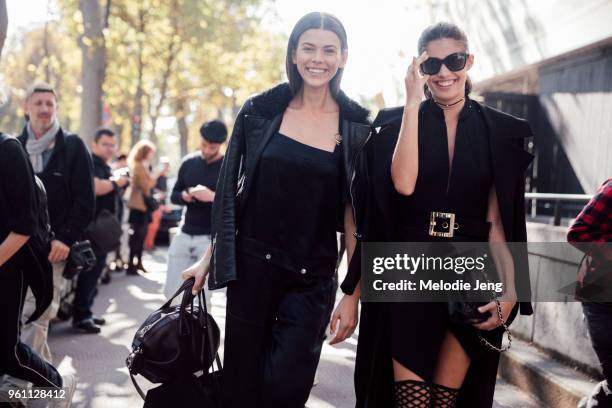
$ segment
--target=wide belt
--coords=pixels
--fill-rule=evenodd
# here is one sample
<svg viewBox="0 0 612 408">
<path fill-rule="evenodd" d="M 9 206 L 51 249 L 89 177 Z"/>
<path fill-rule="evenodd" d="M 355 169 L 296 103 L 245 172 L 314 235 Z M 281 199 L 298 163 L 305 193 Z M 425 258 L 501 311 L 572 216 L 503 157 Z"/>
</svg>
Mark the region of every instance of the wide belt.
<svg viewBox="0 0 612 408">
<path fill-rule="evenodd" d="M 491 223 L 486 221 L 467 218 L 450 212 L 433 211 L 414 217 L 414 223 L 410 224 L 407 228 L 419 231 L 420 233 L 424 233 L 432 237 L 451 238 L 457 236 L 461 236 L 479 239 L 484 241 L 488 241 L 489 234 Z"/>
</svg>

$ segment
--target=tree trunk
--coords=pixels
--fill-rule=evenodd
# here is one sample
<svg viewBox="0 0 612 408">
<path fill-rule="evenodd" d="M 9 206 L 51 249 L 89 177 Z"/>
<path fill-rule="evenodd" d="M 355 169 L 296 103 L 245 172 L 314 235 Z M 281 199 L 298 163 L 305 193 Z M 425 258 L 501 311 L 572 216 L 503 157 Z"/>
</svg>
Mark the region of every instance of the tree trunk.
<svg viewBox="0 0 612 408">
<path fill-rule="evenodd" d="M 102 125 L 103 97 L 103 86 L 106 68 L 106 52 L 101 9 L 99 0 L 79 0 L 80 9 L 83 16 L 84 32 L 79 42 L 82 52 L 82 67 L 81 72 L 82 86 L 80 127 L 79 134 L 88 144 L 92 142 L 96 129 Z"/>
<path fill-rule="evenodd" d="M 186 118 L 187 116 L 187 109 L 186 102 L 184 98 L 177 98 L 175 106 L 175 115 L 176 115 L 179 134 L 180 152 L 181 158 L 188 154 L 188 139 L 189 131 Z"/>
<path fill-rule="evenodd" d="M 173 64 L 180 50 L 180 42 L 176 41 L 179 29 L 178 24 L 177 11 L 178 5 L 176 0 L 172 2 L 172 13 L 171 17 L 172 31 L 170 35 L 170 40 L 167 57 L 164 64 L 165 68 L 162 77 L 159 99 L 151 116 L 151 127 L 150 140 L 157 145 L 157 136 L 156 132 L 157 128 L 157 121 L 160 115 L 162 107 L 165 101 L 167 93 L 170 77 L 172 73 Z"/>
<path fill-rule="evenodd" d="M 143 89 L 143 77 L 144 63 L 143 58 L 144 46 L 144 42 L 141 36 L 139 36 L 138 44 L 137 79 L 137 87 L 134 99 L 134 108 L 132 120 L 131 138 L 132 146 L 136 144 L 141 139 L 141 132 L 143 109 L 143 98 L 144 94 Z M 146 26 L 145 15 L 146 11 L 142 7 L 139 11 L 138 32 L 144 34 Z"/>
<path fill-rule="evenodd" d="M 5 42 L 7 33 L 8 25 L 8 16 L 6 4 L 6 0 L 0 0 L 0 55 L 1 57 L 3 47 Z"/>
</svg>

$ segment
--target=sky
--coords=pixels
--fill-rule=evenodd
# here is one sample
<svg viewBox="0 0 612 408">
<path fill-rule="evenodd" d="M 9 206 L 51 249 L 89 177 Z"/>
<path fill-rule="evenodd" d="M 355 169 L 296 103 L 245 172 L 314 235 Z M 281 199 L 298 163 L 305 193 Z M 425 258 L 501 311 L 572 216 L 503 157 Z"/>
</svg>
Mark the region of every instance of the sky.
<svg viewBox="0 0 612 408">
<path fill-rule="evenodd" d="M 324 11 L 337 15 L 346 27 L 349 43 L 349 57 L 342 84 L 343 89 L 351 96 L 356 98 L 360 96 L 371 97 L 383 91 L 387 100 L 399 99 L 396 90 L 401 83 L 410 58 L 415 51 L 418 34 L 428 23 L 418 16 L 424 12 L 416 8 L 409 8 L 410 2 L 391 0 L 377 0 L 375 8 L 372 1 L 354 0 L 311 0 L 307 1 L 285 0 L 275 0 L 274 15 L 265 16 L 267 23 L 272 30 L 283 32 L 288 36 L 295 23 L 305 14 L 312 11 Z M 32 25 L 41 24 L 49 18 L 57 18 L 54 0 L 8 0 L 7 4 L 9 16 L 9 38 L 19 30 Z"/>
<path fill-rule="evenodd" d="M 396 89 L 401 88 L 405 72 L 416 50 L 416 44 L 420 33 L 429 23 L 424 9 L 408 6 L 417 2 L 390 0 L 365 1 L 361 0 L 312 0 L 306 1 L 276 0 L 279 24 L 287 35 L 301 16 L 313 11 L 325 11 L 336 15 L 343 23 L 347 32 L 349 50 L 347 66 L 343 78 L 342 87 L 352 97 L 360 95 L 371 97 L 378 93 L 383 92 L 385 99 L 392 104 L 399 101 Z"/>
<path fill-rule="evenodd" d="M 341 87 L 353 98 L 365 97 L 369 98 L 382 93 L 386 107 L 401 104 L 403 91 L 403 79 L 411 59 L 416 53 L 416 44 L 421 31 L 430 24 L 429 10 L 422 5 L 435 2 L 442 4 L 443 0 L 274 0 L 272 11 L 264 17 L 264 25 L 269 29 L 289 35 L 293 27 L 300 17 L 312 11 L 325 11 L 336 15 L 343 23 L 348 34 L 349 56 Z M 515 0 L 517 7 L 512 8 L 512 24 L 519 36 L 517 47 L 522 55 L 520 66 L 538 61 L 585 45 L 612 35 L 612 26 L 609 22 L 609 17 L 612 12 L 612 0 L 545 0 L 533 1 Z M 55 8 L 56 0 L 7 0 L 9 16 L 9 35 L 29 26 L 44 23 L 45 19 L 58 17 Z M 518 68 L 517 64 L 509 59 L 513 49 L 503 49 L 500 54 L 503 62 L 488 56 L 479 50 L 479 40 L 500 39 L 501 31 L 495 33 L 485 32 L 469 33 L 472 50 L 476 56 L 476 62 L 469 75 L 476 81 L 492 76 L 496 67 Z M 533 34 L 525 30 L 529 25 L 524 10 L 541 26 L 537 43 L 540 48 L 536 49 Z M 488 2 L 490 8 L 482 8 L 475 16 L 488 16 L 492 7 L 499 7 L 500 0 Z M 472 0 L 465 4 L 485 4 L 482 0 Z M 448 4 L 458 7 L 461 3 L 449 2 Z M 471 26 L 465 21 L 466 30 Z"/>
</svg>

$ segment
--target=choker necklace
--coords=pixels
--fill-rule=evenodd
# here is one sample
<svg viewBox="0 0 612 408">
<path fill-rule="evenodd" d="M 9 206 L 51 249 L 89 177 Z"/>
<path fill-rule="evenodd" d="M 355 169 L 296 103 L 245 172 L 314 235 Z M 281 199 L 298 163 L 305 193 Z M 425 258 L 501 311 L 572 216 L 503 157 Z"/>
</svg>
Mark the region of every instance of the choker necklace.
<svg viewBox="0 0 612 408">
<path fill-rule="evenodd" d="M 456 105 L 465 100 L 465 97 L 463 97 L 461 98 L 455 102 L 448 104 L 444 104 L 439 102 L 434 99 L 434 101 L 440 108 L 445 109 L 449 109 Z"/>
</svg>

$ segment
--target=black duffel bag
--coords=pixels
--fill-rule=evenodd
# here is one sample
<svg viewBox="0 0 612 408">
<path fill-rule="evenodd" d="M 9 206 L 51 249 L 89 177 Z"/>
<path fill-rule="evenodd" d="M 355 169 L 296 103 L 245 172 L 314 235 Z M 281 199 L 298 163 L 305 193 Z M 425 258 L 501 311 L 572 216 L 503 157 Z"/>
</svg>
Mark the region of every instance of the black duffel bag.
<svg viewBox="0 0 612 408">
<path fill-rule="evenodd" d="M 185 281 L 173 296 L 161 307 L 150 315 L 137 331 L 132 344 L 132 351 L 126 360 L 131 379 L 138 392 L 145 401 L 145 407 L 165 406 L 163 401 L 172 401 L 176 403 L 178 398 L 193 402 L 198 401 L 201 407 L 217 407 L 220 387 L 221 363 L 217 352 L 220 342 L 220 331 L 217 324 L 207 311 L 203 291 L 198 294 L 198 304 L 194 304 L 195 297 L 191 293 L 194 282 L 193 278 Z M 146 396 L 133 377 L 139 374 L 153 383 L 162 383 L 161 386 L 149 390 Z M 171 306 L 172 300 L 182 293 L 182 300 L 180 305 Z M 218 369 L 212 373 L 208 370 L 213 367 L 215 361 Z"/>
<path fill-rule="evenodd" d="M 94 221 L 87 227 L 87 234 L 92 244 L 95 253 L 104 254 L 112 251 L 119 247 L 122 234 L 122 228 L 120 223 L 116 216 L 112 212 L 107 209 L 102 209 Z"/>
</svg>

